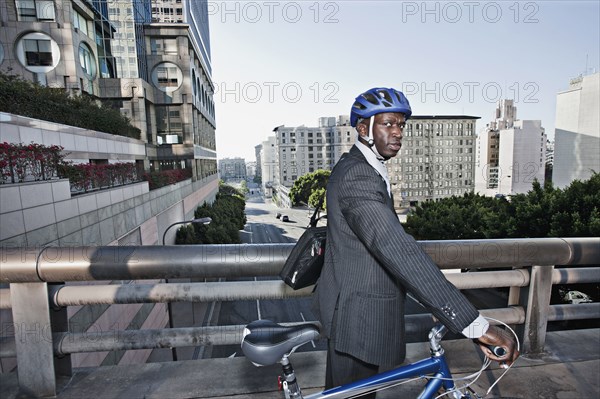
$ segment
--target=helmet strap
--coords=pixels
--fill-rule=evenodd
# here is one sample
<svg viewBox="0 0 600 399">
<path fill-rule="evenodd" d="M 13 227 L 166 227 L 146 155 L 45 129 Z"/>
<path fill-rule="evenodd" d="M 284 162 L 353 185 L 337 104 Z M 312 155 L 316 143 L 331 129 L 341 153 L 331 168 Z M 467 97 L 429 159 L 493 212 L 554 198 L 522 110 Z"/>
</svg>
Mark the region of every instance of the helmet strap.
<svg viewBox="0 0 600 399">
<path fill-rule="evenodd" d="M 367 138 L 366 136 L 366 141 L 369 147 L 379 160 L 384 160 L 385 158 L 384 157 L 380 155 L 375 145 L 374 146 L 373 132 L 374 116 L 371 116 L 369 122 L 369 130 Z"/>
<path fill-rule="evenodd" d="M 369 130 L 367 138 L 367 142 L 369 146 L 369 147 L 373 148 L 374 144 L 373 133 L 373 127 L 374 119 L 372 116 L 369 121 Z"/>
</svg>

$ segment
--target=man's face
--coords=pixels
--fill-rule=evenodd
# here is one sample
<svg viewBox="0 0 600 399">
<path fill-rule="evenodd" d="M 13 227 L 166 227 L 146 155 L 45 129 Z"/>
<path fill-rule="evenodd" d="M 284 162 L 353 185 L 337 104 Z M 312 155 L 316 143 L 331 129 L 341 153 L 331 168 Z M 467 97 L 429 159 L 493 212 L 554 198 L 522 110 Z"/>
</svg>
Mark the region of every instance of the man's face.
<svg viewBox="0 0 600 399">
<path fill-rule="evenodd" d="M 373 130 L 372 128 L 374 144 L 379 154 L 386 159 L 396 156 L 401 148 L 403 135 L 403 130 L 405 126 L 405 116 L 401 113 L 379 113 L 370 118 L 373 125 Z M 368 125 L 369 121 L 365 119 L 363 127 L 359 132 L 365 138 L 368 133 Z"/>
</svg>

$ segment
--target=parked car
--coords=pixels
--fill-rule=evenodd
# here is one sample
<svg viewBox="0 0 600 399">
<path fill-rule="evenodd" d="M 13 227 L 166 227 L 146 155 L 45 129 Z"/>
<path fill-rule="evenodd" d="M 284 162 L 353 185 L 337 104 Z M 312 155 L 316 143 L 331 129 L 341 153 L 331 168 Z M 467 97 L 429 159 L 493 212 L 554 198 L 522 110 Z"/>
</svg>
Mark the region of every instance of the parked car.
<svg viewBox="0 0 600 399">
<path fill-rule="evenodd" d="M 279 219 L 281 218 L 282 214 L 278 212 L 276 215 L 276 218 Z"/>
<path fill-rule="evenodd" d="M 282 217 L 281 215 L 281 220 L 284 222 L 289 222 L 289 218 L 288 215 L 283 215 Z"/>
<path fill-rule="evenodd" d="M 572 291 L 568 291 L 563 294 L 562 299 L 565 303 L 574 304 L 589 303 L 593 302 L 593 301 L 590 296 L 582 292 L 574 290 L 570 290 Z"/>
</svg>

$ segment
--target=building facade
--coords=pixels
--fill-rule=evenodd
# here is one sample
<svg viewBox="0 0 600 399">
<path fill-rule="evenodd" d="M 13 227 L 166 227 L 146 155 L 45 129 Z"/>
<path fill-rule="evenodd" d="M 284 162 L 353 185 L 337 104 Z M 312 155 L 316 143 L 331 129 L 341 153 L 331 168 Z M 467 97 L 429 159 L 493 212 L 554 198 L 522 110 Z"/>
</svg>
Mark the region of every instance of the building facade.
<svg viewBox="0 0 600 399">
<path fill-rule="evenodd" d="M 205 1 L 185 2 L 188 17 L 185 21 L 194 19 L 194 24 L 151 22 L 151 0 L 96 0 L 92 1 L 72 0 L 57 1 L 43 0 L 16 0 L 0 3 L 0 16 L 3 28 L 0 32 L 0 70 L 52 87 L 65 89 L 74 95 L 87 95 L 120 110 L 141 132 L 139 139 L 145 142 L 147 148 L 144 169 L 152 171 L 171 169 L 190 169 L 194 180 L 217 172 L 215 132 L 214 88 L 211 75 L 207 6 Z"/>
<path fill-rule="evenodd" d="M 396 209 L 427 201 L 436 200 L 456 195 L 461 195 L 473 191 L 474 187 L 475 137 L 477 116 L 438 116 L 414 115 L 406 122 L 401 152 L 395 157 L 386 162 Z"/>
<path fill-rule="evenodd" d="M 469 116 L 423 116 L 413 115 L 407 123 L 404 131 L 403 146 L 398 156 L 386 162 L 396 208 L 422 202 L 470 192 L 474 190 L 475 128 L 477 117 Z M 319 118 L 319 127 L 290 127 L 280 126 L 274 129 L 277 151 L 278 163 L 277 168 L 280 186 L 291 187 L 297 178 L 320 169 L 331 170 L 340 157 L 353 146 L 357 138 L 357 132 L 350 124 L 348 115 Z"/>
<path fill-rule="evenodd" d="M 513 100 L 500 100 L 495 111 L 495 117 L 477 138 L 477 152 L 475 180 L 475 191 L 481 195 L 492 196 L 501 195 L 508 196 L 519 193 L 525 193 L 531 190 L 534 181 L 544 182 L 545 173 L 547 136 L 540 120 L 519 120 Z"/>
<path fill-rule="evenodd" d="M 319 127 L 308 127 L 304 126 L 292 127 L 279 126 L 274 129 L 277 149 L 279 183 L 284 186 L 291 187 L 296 179 L 303 175 L 320 169 L 331 170 L 343 153 L 349 151 L 356 139 L 355 129 L 350 126 L 348 115 L 342 115 L 337 118 L 331 117 L 319 118 Z"/>
<path fill-rule="evenodd" d="M 246 175 L 248 179 L 252 179 L 256 176 L 257 166 L 257 165 L 255 161 L 251 161 L 246 163 Z"/>
<path fill-rule="evenodd" d="M 140 78 L 148 82 L 148 72 L 144 31 L 144 25 L 151 22 L 151 0 L 107 0 L 105 4 L 108 9 L 108 15 L 112 25 L 117 29 L 113 35 L 112 40 L 108 41 L 115 61 L 116 69 L 116 76 L 120 78 Z"/>
<path fill-rule="evenodd" d="M 553 181 L 555 187 L 563 188 L 569 185 L 574 180 L 585 180 L 590 178 L 593 172 L 600 172 L 600 73 L 593 74 L 572 79 L 568 89 L 557 94 L 555 131 Z"/>
<path fill-rule="evenodd" d="M 221 179 L 226 181 L 229 180 L 235 180 L 246 179 L 247 173 L 245 160 L 242 158 L 225 158 L 218 161 L 219 167 L 219 174 Z"/>
<path fill-rule="evenodd" d="M 0 2 L 0 15 L 2 26 L 0 33 L 0 70 L 17 75 L 45 86 L 68 89 L 75 93 L 85 92 L 94 95 L 100 95 L 99 78 L 115 78 L 115 66 L 110 47 L 105 46 L 106 41 L 111 41 L 116 30 L 109 21 L 107 10 L 85 1 L 61 1 L 16 0 Z"/>
<path fill-rule="evenodd" d="M 130 138 L 7 114 L 0 118 L 0 142 L 52 145 L 61 145 L 69 155 L 65 158 L 77 163 L 132 162 L 146 171 L 188 169 L 193 178 L 153 190 L 144 182 L 77 195 L 71 193 L 67 179 L 0 185 L 0 245 L 19 247 L 114 245 L 157 245 L 174 243 L 176 229 L 168 229 L 173 223 L 194 218 L 195 207 L 214 200 L 218 191 L 217 161 L 215 135 L 215 115 L 206 1 L 184 1 L 184 23 L 151 22 L 151 0 L 8 0 L 0 3 L 0 71 L 67 92 L 74 96 L 88 96 L 121 111 L 141 132 L 140 137 Z M 104 329 L 163 328 L 167 322 L 167 304 L 93 305 L 69 309 L 69 322 L 82 332 Z M 79 353 L 71 357 L 73 368 L 171 359 L 171 350 Z M 0 364 L 1 372 L 14 370 L 15 358 L 2 358 Z M 194 349 L 190 348 L 178 353 L 180 360 L 193 358 Z M 10 311 L 2 309 L 0 315 L 3 324 L 12 322 Z M 180 303 L 177 308 L 185 307 L 188 317 L 198 307 L 189 303 Z M 136 284 L 135 281 L 118 281 L 113 284 Z M 174 317 L 175 327 L 184 326 Z M 204 316 L 194 313 L 197 320 Z"/>
<path fill-rule="evenodd" d="M 262 160 L 261 156 L 262 150 L 262 144 L 260 144 L 255 146 L 255 151 L 256 167 L 255 176 L 261 179 L 262 181 Z"/>
<path fill-rule="evenodd" d="M 277 187 L 279 184 L 279 170 L 278 165 L 279 161 L 278 158 L 277 141 L 275 136 L 270 136 L 261 145 L 261 151 L 260 155 L 261 163 L 261 172 L 262 188 L 266 198 L 272 197 L 273 191 L 273 186 Z"/>
</svg>

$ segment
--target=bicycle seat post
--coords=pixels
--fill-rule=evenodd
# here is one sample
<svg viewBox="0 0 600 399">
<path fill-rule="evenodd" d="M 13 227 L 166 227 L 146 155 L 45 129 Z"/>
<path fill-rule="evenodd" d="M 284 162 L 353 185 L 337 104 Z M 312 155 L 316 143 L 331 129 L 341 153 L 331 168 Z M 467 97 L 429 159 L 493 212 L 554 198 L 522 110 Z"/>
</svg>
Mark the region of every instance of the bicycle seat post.
<svg viewBox="0 0 600 399">
<path fill-rule="evenodd" d="M 284 394 L 286 399 L 302 399 L 301 391 L 296 379 L 294 371 L 291 363 L 287 355 L 284 355 L 281 360 L 282 367 L 283 371 L 282 382 Z"/>
</svg>

